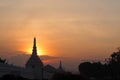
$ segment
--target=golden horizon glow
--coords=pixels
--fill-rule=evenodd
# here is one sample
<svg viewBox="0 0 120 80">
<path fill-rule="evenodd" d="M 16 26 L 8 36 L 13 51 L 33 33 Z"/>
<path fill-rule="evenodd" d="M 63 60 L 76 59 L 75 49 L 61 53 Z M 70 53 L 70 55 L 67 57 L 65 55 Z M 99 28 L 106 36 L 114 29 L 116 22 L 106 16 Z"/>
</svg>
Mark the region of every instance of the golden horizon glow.
<svg viewBox="0 0 120 80">
<path fill-rule="evenodd" d="M 44 40 L 40 40 L 39 36 L 38 38 L 37 36 L 36 48 L 37 46 L 37 53 L 39 56 L 44 55 L 48 55 L 55 56 L 56 54 L 54 53 L 57 53 L 53 50 L 48 49 L 48 47 L 51 47 L 42 42 L 46 41 Z M 33 42 L 32 38 L 33 40 L 32 36 L 29 40 L 28 38 L 28 41 L 24 43 L 23 41 L 17 49 L 19 51 L 25 52 L 25 54 L 31 55 L 32 54 L 33 46 Z M 39 41 L 40 41 L 40 42 L 39 43 Z"/>
<path fill-rule="evenodd" d="M 43 50 L 42 50 L 38 48 L 37 51 L 37 55 L 40 55 L 38 56 L 43 55 L 44 55 L 44 54 Z M 29 49 L 25 50 L 28 54 L 32 54 L 32 48 L 27 48 Z"/>
<path fill-rule="evenodd" d="M 39 55 L 40 57 L 40 55 L 44 55 L 43 51 L 39 49 L 37 51 L 38 56 Z"/>
</svg>

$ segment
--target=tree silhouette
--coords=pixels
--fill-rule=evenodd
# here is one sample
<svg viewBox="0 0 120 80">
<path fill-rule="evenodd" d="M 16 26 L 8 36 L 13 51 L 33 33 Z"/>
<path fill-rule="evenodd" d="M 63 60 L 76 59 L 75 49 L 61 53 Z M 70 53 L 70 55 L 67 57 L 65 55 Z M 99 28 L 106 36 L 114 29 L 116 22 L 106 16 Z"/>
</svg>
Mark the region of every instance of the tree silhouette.
<svg viewBox="0 0 120 80">
<path fill-rule="evenodd" d="M 119 47 L 117 52 L 113 52 L 110 57 L 110 59 L 108 65 L 108 66 L 111 71 L 112 75 L 114 78 L 115 79 L 120 79 L 120 49 Z"/>
<path fill-rule="evenodd" d="M 79 65 L 79 70 L 82 75 L 89 77 L 97 77 L 95 78 L 106 76 L 104 75 L 108 75 L 106 74 L 107 72 L 106 65 L 104 65 L 100 62 L 92 62 L 94 63 L 88 62 L 84 62 Z"/>
<path fill-rule="evenodd" d="M 113 54 L 111 54 L 111 57 L 110 62 L 114 63 L 115 62 L 120 63 L 120 48 L 118 48 L 118 52 L 113 52 Z"/>
<path fill-rule="evenodd" d="M 3 64 L 7 63 L 6 60 L 7 59 L 4 59 L 0 58 L 0 63 L 5 63 Z"/>
<path fill-rule="evenodd" d="M 79 70 L 81 74 L 91 78 L 91 77 L 95 77 L 94 78 L 103 80 L 107 78 L 110 78 L 106 80 L 119 80 L 120 80 L 120 49 L 119 47 L 117 52 L 113 52 L 110 56 L 110 57 L 107 61 L 107 63 L 103 64 L 100 63 L 102 62 L 92 62 L 94 63 L 88 62 L 84 62 L 79 65 Z"/>
</svg>

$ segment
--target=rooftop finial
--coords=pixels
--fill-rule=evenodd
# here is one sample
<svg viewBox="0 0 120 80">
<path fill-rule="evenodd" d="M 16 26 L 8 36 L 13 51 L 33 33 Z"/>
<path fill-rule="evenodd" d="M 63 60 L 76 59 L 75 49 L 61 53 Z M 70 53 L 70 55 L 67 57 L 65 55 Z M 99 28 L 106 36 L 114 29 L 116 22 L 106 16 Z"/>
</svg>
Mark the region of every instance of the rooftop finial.
<svg viewBox="0 0 120 80">
<path fill-rule="evenodd" d="M 36 37 L 34 37 L 34 47 L 36 47 Z"/>
<path fill-rule="evenodd" d="M 59 69 L 62 69 L 62 63 L 60 59 L 60 62 Z"/>
<path fill-rule="evenodd" d="M 37 55 L 37 51 L 36 42 L 36 37 L 34 37 L 34 41 L 33 50 L 32 54 L 33 54 Z"/>
</svg>

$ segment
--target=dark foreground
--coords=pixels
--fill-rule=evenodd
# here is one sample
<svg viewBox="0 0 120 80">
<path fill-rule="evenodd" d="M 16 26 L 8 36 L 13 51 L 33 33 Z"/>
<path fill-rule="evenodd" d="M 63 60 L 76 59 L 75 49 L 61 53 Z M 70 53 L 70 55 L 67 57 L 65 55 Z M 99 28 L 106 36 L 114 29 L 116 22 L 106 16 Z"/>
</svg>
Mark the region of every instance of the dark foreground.
<svg viewBox="0 0 120 80">
<path fill-rule="evenodd" d="M 94 79 L 96 78 L 91 78 L 91 79 L 84 76 L 79 75 L 75 74 L 67 73 L 57 73 L 49 80 L 120 80 L 120 79 L 116 79 L 111 77 L 101 78 L 100 78 Z M 16 76 L 8 74 L 9 75 L 5 75 L 0 78 L 0 80 L 30 80 L 32 79 L 27 79 L 20 76 Z M 48 79 L 44 79 L 42 80 L 46 80 Z M 36 80 L 35 78 L 34 80 Z"/>
</svg>

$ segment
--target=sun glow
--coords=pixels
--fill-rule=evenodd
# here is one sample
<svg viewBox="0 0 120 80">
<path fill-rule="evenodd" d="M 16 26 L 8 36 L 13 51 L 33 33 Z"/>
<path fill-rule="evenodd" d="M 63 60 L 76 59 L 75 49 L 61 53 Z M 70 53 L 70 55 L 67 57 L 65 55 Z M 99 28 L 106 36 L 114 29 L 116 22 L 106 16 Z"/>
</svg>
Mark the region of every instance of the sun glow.
<svg viewBox="0 0 120 80">
<path fill-rule="evenodd" d="M 37 51 L 37 55 L 40 55 L 38 56 L 43 55 L 44 55 L 44 54 L 43 50 L 42 50 L 38 48 Z M 32 54 L 32 48 L 29 48 L 26 50 L 27 54 Z"/>
<path fill-rule="evenodd" d="M 38 49 L 37 52 L 38 55 L 44 55 L 42 50 Z"/>
</svg>

